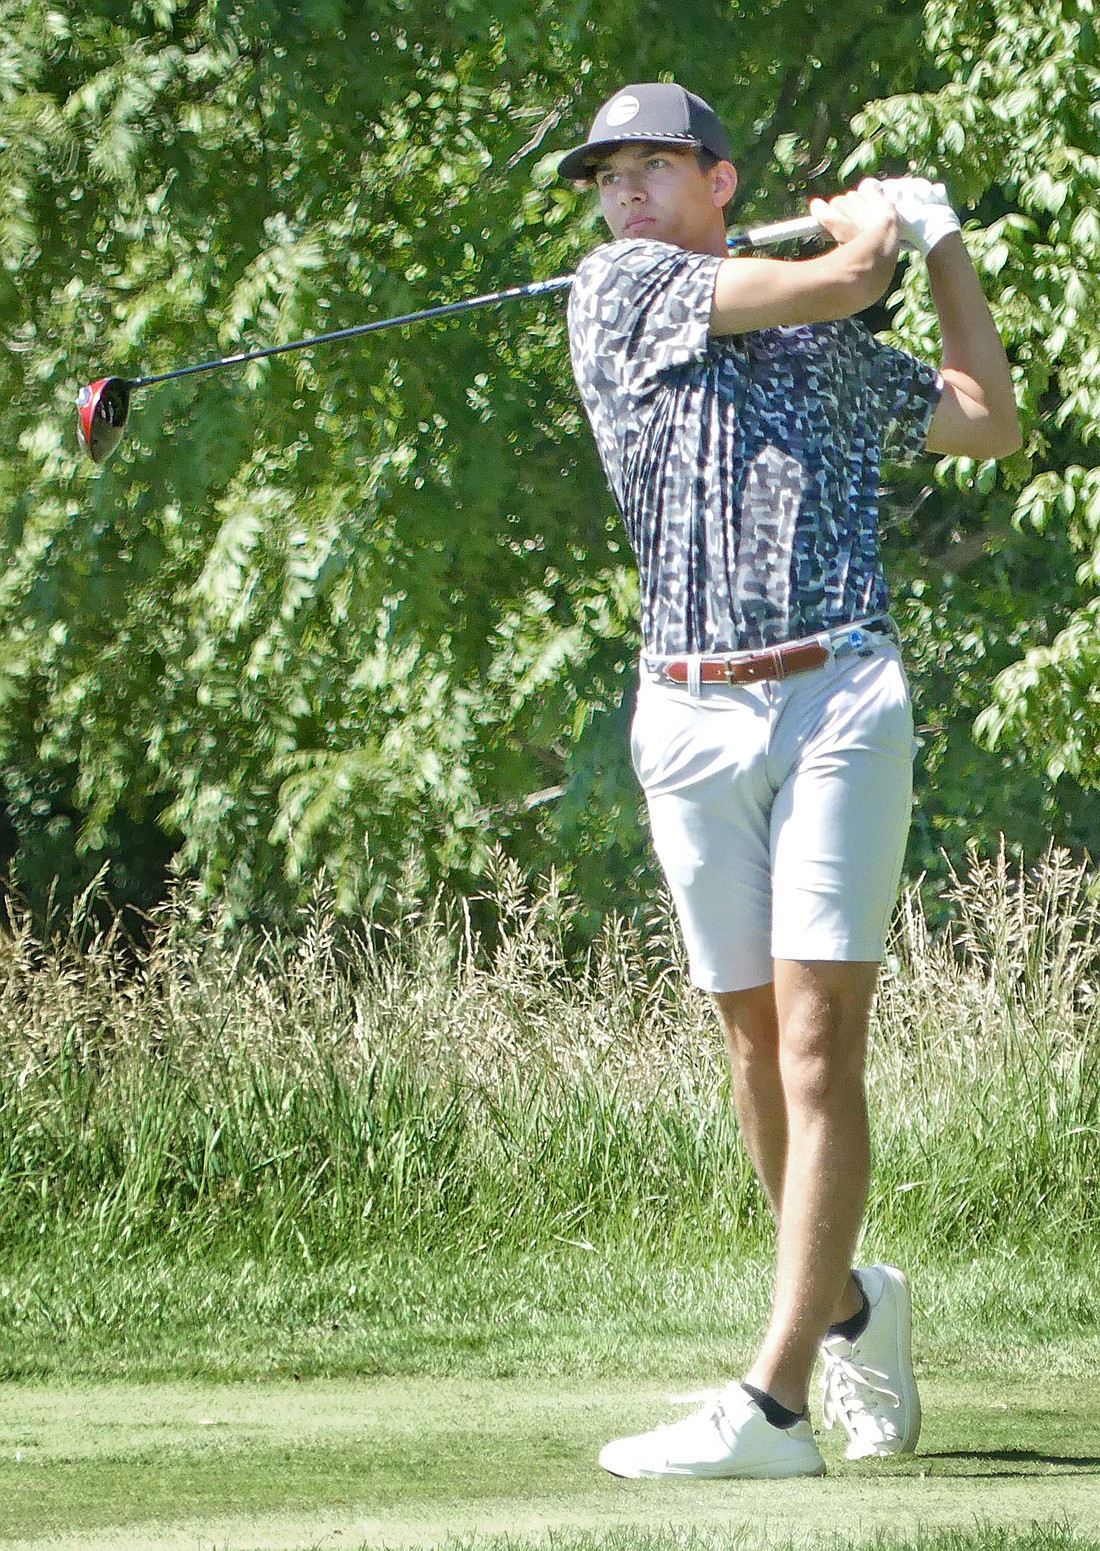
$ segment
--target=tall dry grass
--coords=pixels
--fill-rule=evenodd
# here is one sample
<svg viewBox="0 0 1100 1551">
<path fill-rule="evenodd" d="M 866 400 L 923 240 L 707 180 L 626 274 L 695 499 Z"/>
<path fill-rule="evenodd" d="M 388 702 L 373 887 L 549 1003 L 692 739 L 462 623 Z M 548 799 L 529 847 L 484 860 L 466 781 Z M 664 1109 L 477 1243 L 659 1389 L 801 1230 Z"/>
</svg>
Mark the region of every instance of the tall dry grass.
<svg viewBox="0 0 1100 1551">
<path fill-rule="evenodd" d="M 552 879 L 534 899 L 504 862 L 491 887 L 498 929 L 491 945 L 476 939 L 467 918 L 407 903 L 396 928 L 346 932 L 320 895 L 294 932 L 265 938 L 226 933 L 182 892 L 155 920 L 142 947 L 80 921 L 64 940 L 44 940 L 18 916 L 0 940 L 0 1242 L 25 1249 L 79 1233 L 124 1250 L 154 1240 L 162 1247 L 276 1253 L 288 1243 L 316 1260 L 377 1244 L 423 1249 L 623 1237 L 668 1248 L 718 1238 L 756 1248 L 768 1234 L 767 1215 L 732 1124 L 722 1046 L 706 999 L 687 984 L 674 931 L 660 907 L 644 930 L 616 918 L 580 964 L 569 953 L 569 901 Z M 951 928 L 931 933 L 915 892 L 904 897 L 876 1011 L 870 1079 L 879 1160 L 870 1211 L 873 1231 L 945 1250 L 997 1242 L 1087 1252 L 1096 1235 L 1100 1136 L 1100 908 L 1094 875 L 1055 851 L 1032 873 L 973 855 L 950 891 Z"/>
</svg>

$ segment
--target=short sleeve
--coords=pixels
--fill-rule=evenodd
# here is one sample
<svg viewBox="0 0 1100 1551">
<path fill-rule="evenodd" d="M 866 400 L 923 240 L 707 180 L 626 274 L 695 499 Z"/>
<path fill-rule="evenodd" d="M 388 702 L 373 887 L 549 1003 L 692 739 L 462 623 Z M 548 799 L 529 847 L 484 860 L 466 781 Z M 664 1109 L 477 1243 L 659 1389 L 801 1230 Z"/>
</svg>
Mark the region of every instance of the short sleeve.
<svg viewBox="0 0 1100 1551">
<path fill-rule="evenodd" d="M 875 339 L 871 381 L 876 398 L 882 431 L 881 449 L 882 457 L 895 462 L 908 462 L 924 451 L 930 423 L 944 384 L 939 371 L 928 363 Z"/>
<path fill-rule="evenodd" d="M 700 360 L 707 352 L 714 287 L 721 257 L 687 251 L 665 243 L 627 240 L 606 244 L 585 258 L 577 272 L 569 299 L 570 346 L 578 382 L 596 390 L 611 388 L 641 397 L 653 388 L 664 373 Z"/>
</svg>

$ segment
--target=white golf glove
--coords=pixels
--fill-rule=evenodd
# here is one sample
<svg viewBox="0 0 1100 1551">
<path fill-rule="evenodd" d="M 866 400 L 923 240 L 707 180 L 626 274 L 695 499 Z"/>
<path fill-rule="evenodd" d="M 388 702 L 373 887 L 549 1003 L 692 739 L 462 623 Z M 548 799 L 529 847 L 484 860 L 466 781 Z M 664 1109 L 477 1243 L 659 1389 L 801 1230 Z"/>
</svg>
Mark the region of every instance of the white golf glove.
<svg viewBox="0 0 1100 1551">
<path fill-rule="evenodd" d="M 864 180 L 894 205 L 898 214 L 903 244 L 914 248 L 925 257 L 944 237 L 961 230 L 961 224 L 949 201 L 944 184 L 919 177 L 893 177 L 880 180 L 872 179 Z"/>
</svg>

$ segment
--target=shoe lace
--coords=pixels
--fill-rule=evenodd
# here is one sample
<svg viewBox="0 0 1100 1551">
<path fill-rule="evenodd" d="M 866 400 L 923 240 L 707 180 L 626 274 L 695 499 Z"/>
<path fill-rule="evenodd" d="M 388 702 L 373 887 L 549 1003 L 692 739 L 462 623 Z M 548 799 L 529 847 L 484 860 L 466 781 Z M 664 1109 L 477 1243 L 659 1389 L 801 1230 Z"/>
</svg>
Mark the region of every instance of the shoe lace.
<svg viewBox="0 0 1100 1551">
<path fill-rule="evenodd" d="M 884 1409 L 900 1409 L 901 1397 L 889 1384 L 887 1374 L 849 1358 L 830 1356 L 826 1361 L 822 1394 L 822 1418 L 827 1428 L 839 1419 L 851 1435 L 857 1431 L 861 1421 L 871 1420 L 880 1425 L 885 1419 L 879 1415 Z"/>
<path fill-rule="evenodd" d="M 673 1405 L 694 1406 L 698 1408 L 711 1409 L 719 1402 L 723 1392 L 721 1388 L 716 1387 L 699 1391 L 673 1394 L 668 1397 L 669 1403 Z"/>
<path fill-rule="evenodd" d="M 697 1392 L 669 1396 L 670 1404 L 690 1406 L 696 1407 L 690 1418 L 683 1418 L 680 1422 L 664 1424 L 656 1428 L 658 1432 L 671 1431 L 683 1425 L 683 1421 L 692 1420 L 713 1422 L 716 1426 L 729 1415 L 724 1402 L 725 1390 L 720 1387 Z"/>
</svg>

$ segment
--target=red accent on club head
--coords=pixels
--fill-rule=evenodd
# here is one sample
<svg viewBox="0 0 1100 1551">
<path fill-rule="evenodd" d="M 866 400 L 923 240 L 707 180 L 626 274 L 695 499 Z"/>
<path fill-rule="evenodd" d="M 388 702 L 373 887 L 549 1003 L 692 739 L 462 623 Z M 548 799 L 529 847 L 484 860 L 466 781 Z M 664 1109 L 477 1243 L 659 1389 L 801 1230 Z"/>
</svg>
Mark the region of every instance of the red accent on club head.
<svg viewBox="0 0 1100 1551">
<path fill-rule="evenodd" d="M 108 377 L 94 382 L 81 388 L 77 396 L 78 420 L 78 438 L 82 448 L 95 464 L 100 465 L 112 454 L 121 438 L 129 410 L 130 384 L 126 378 Z"/>
</svg>

